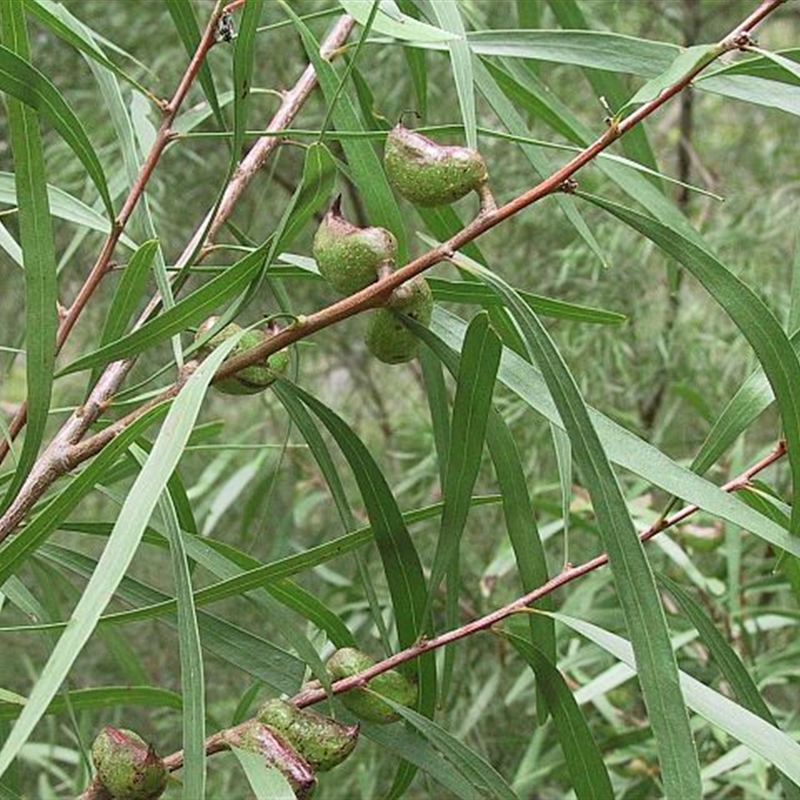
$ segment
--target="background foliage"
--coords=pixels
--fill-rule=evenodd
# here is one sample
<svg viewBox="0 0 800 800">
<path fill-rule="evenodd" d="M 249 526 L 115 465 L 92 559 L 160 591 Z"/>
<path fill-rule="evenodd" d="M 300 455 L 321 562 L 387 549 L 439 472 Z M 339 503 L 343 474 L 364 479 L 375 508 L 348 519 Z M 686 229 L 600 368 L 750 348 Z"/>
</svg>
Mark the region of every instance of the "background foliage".
<svg viewBox="0 0 800 800">
<path fill-rule="evenodd" d="M 423 682 L 419 714 L 389 728 L 367 725 L 355 755 L 321 782 L 316 797 L 507 797 L 798 796 L 797 524 L 790 524 L 797 427 L 797 221 L 798 7 L 786 2 L 758 28 L 759 52 L 730 53 L 578 174 L 578 196 L 556 193 L 506 220 L 429 271 L 438 306 L 420 361 L 392 368 L 372 360 L 362 341 L 366 314 L 353 315 L 298 341 L 289 379 L 260 396 L 232 398 L 205 389 L 224 354 L 207 361 L 181 394 L 50 485 L 0 551 L 0 721 L 2 796 L 59 797 L 80 794 L 92 776 L 87 749 L 103 724 L 135 728 L 165 754 L 185 748 L 186 766 L 166 797 L 246 797 L 253 788 L 233 754 L 203 756 L 202 737 L 249 717 L 264 697 L 296 694 L 335 647 L 354 643 L 378 659 L 501 608 L 563 570 L 608 551 L 613 562 L 561 587 L 536 607 L 558 610 L 557 623 L 521 615 L 405 666 Z M 20 489 L 39 402 L 43 446 L 55 436 L 107 362 L 90 355 L 125 334 L 174 266 L 231 175 L 312 58 L 322 78 L 202 259 L 192 260 L 176 301 L 220 278 L 206 310 L 190 299 L 187 319 L 169 329 L 169 311 L 152 317 L 152 337 L 92 435 L 174 382 L 197 324 L 213 310 L 251 325 L 273 314 L 310 315 L 337 300 L 309 260 L 316 223 L 337 190 L 352 220 L 392 227 L 409 261 L 458 231 L 478 210 L 474 196 L 432 213 L 416 209 L 390 192 L 378 164 L 386 131 L 400 118 L 443 141 L 478 143 L 499 205 L 530 189 L 605 130 L 603 98 L 616 113 L 649 79 L 675 83 L 692 64 L 669 69 L 679 47 L 714 44 L 752 11 L 755 3 L 486 0 L 399 2 L 372 16 L 369 2 L 252 3 L 234 12 L 238 38 L 207 53 L 220 119 L 209 109 L 209 85 L 193 85 L 113 262 L 52 367 L 47 362 L 48 331 L 58 322 L 46 291 L 69 308 L 101 249 L 110 225 L 101 190 L 75 151 L 76 121 L 59 128 L 39 102 L 48 93 L 36 82 L 18 104 L 20 66 L 3 53 L 0 76 L 7 112 L 0 121 L 0 382 L 3 432 L 27 396 L 31 422 L 0 473 L 7 506 Z M 31 61 L 82 125 L 117 213 L 156 134 L 161 112 L 152 98 L 172 96 L 188 65 L 178 23 L 204 27 L 213 4 L 21 1 L 3 8 L 2 44 L 17 53 L 14 25 L 26 25 Z M 42 133 L 25 139 L 48 184 L 52 231 L 26 238 L 24 217 L 42 219 L 18 182 L 26 170 L 13 127 L 28 118 Z M 362 21 L 330 67 L 317 59 L 318 44 L 345 11 Z M 701 510 L 646 545 L 641 563 L 634 535 L 678 507 L 675 497 Z M 782 436 L 790 451 L 733 496 L 714 490 L 772 452 Z M 456 36 L 412 44 L 394 36 L 401 11 Z M 673 659 L 658 631 L 662 607 L 682 677 L 685 705 L 653 708 L 658 693 L 676 691 Z M 575 305 L 532 311 L 518 293 L 529 293 Z M 504 355 L 496 377 L 490 353 L 502 340 Z M 125 286 L 140 258 L 142 286 Z M 265 243 L 270 261 L 263 272 L 256 248 Z"/>
</svg>

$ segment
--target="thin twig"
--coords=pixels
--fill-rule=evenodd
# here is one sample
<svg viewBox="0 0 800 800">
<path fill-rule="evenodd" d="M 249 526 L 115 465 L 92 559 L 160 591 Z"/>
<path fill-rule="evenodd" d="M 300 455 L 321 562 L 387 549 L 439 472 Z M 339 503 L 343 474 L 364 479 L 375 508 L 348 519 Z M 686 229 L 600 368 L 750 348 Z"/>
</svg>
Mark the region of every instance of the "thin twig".
<svg viewBox="0 0 800 800">
<path fill-rule="evenodd" d="M 222 0 L 217 1 L 197 48 L 171 100 L 161 104 L 163 118 L 148 154 L 117 216 L 93 266 L 73 301 L 60 320 L 56 335 L 56 353 L 60 351 L 89 300 L 109 270 L 112 254 L 160 158 L 171 139 L 173 123 L 179 109 L 196 77 L 209 50 L 215 43 L 215 34 L 217 23 L 222 13 Z M 0 464 L 4 460 L 13 441 L 23 428 L 27 419 L 27 400 L 18 407 L 8 427 L 8 434 L 0 442 Z"/>
<path fill-rule="evenodd" d="M 511 616 L 528 611 L 529 606 L 567 584 L 607 564 L 609 559 L 605 553 L 579 565 L 569 565 L 557 575 L 525 595 L 485 616 L 432 638 L 420 640 L 412 646 L 376 663 L 369 668 L 332 684 L 332 693 L 337 694 L 361 687 L 378 675 L 415 659 L 424 654 L 491 628 Z M 721 487 L 725 492 L 732 492 L 746 487 L 753 477 L 778 461 L 786 454 L 785 441 L 779 441 L 771 453 Z M 647 542 L 656 535 L 674 526 L 700 510 L 698 505 L 688 505 L 668 518 L 659 520 L 639 534 L 640 542 Z M 316 680 L 290 699 L 299 709 L 324 701 L 329 695 Z M 183 764 L 183 751 L 179 750 L 165 757 L 164 761 L 170 771 L 179 770 Z M 206 750 L 208 754 L 217 750 L 216 744 L 225 733 L 217 732 L 206 739 Z"/>
</svg>

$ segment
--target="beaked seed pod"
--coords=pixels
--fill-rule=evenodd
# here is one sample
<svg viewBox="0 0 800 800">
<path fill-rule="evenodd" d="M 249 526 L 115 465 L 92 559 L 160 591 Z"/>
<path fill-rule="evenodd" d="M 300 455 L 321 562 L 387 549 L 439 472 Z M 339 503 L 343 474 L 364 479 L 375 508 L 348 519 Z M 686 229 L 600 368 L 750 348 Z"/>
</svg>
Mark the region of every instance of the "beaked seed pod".
<svg viewBox="0 0 800 800">
<path fill-rule="evenodd" d="M 365 336 L 366 345 L 372 354 L 383 363 L 394 364 L 410 361 L 416 356 L 419 348 L 419 340 L 406 326 L 398 315 L 404 315 L 426 326 L 430 323 L 433 307 L 433 297 L 427 281 L 421 277 L 416 277 L 397 289 L 386 307 L 376 309 L 371 312 Z"/>
<path fill-rule="evenodd" d="M 250 366 L 214 384 L 215 388 L 224 394 L 239 395 L 247 395 L 262 392 L 272 384 L 278 376 L 286 370 L 289 362 L 288 347 L 271 355 L 262 363 Z M 216 347 L 243 329 L 235 323 L 230 323 L 205 343 L 200 352 L 201 356 L 206 356 Z M 251 330 L 244 333 L 231 354 L 231 358 L 259 345 L 268 335 L 260 330 Z M 195 340 L 207 333 L 216 323 L 219 317 L 214 316 L 204 321 L 198 328 Z"/>
<path fill-rule="evenodd" d="M 239 748 L 257 754 L 263 758 L 266 765 L 277 768 L 289 783 L 298 800 L 305 800 L 311 796 L 316 784 L 316 779 L 312 767 L 291 745 L 286 739 L 268 726 L 255 719 L 251 719 L 225 732 L 224 739 L 227 745 Z"/>
<path fill-rule="evenodd" d="M 384 160 L 388 179 L 401 195 L 413 203 L 427 207 L 449 204 L 484 186 L 488 179 L 488 171 L 482 156 L 474 149 L 461 146 L 443 146 L 423 135 L 406 128 L 400 123 L 387 135 Z"/>
<path fill-rule="evenodd" d="M 367 691 L 356 688 L 340 695 L 343 704 L 354 714 L 360 718 L 374 723 L 385 724 L 397 721 L 400 717 L 389 704 Z M 394 702 L 407 707 L 413 706 L 417 699 L 417 687 L 396 670 L 389 670 L 374 677 L 366 684 L 369 689 L 388 698 Z M 367 655 L 353 648 L 343 648 L 336 651 L 326 663 L 326 668 L 333 680 L 350 677 L 374 665 L 374 661 Z"/>
<path fill-rule="evenodd" d="M 114 800 L 157 800 L 164 792 L 168 779 L 168 772 L 161 758 L 156 754 L 155 750 L 133 731 L 106 726 L 97 737 L 92 746 L 92 759 L 102 785 Z"/>
<path fill-rule="evenodd" d="M 288 741 L 303 757 L 315 771 L 328 771 L 342 762 L 351 754 L 357 743 L 359 731 L 359 725 L 348 726 L 312 711 L 298 708 L 291 703 L 280 699 L 272 699 L 265 702 L 259 710 L 256 718 Z"/>
<path fill-rule="evenodd" d="M 315 235 L 312 251 L 320 272 L 334 289 L 344 295 L 350 295 L 375 282 L 382 268 L 394 268 L 397 252 L 397 242 L 392 232 L 380 227 L 359 228 L 347 221 L 341 214 L 341 196 L 338 196 L 326 214 Z"/>
</svg>

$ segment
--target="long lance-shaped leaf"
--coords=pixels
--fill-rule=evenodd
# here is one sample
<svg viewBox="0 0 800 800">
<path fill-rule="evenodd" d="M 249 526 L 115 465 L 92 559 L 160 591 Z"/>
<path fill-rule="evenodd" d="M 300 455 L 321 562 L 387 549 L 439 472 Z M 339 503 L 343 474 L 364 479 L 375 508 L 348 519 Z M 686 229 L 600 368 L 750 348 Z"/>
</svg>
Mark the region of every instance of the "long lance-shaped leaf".
<svg viewBox="0 0 800 800">
<path fill-rule="evenodd" d="M 671 798 L 701 798 L 702 792 L 698 759 L 683 698 L 679 687 L 677 665 L 671 645 L 665 617 L 652 572 L 628 511 L 624 497 L 573 377 L 540 320 L 508 284 L 485 268 L 475 265 L 469 268 L 500 294 L 517 322 L 531 356 L 538 363 L 572 444 L 575 463 L 591 496 L 599 530 L 608 556 L 616 589 L 636 656 L 637 669 L 650 721 L 657 739 L 666 795 Z"/>
<path fill-rule="evenodd" d="M 442 579 L 456 557 L 466 523 L 473 489 L 478 475 L 501 350 L 500 340 L 490 326 L 487 313 L 481 313 L 472 320 L 466 334 L 458 372 L 458 381 L 454 403 L 446 474 L 443 487 L 444 505 L 441 527 L 428 586 L 429 606 Z"/>
<path fill-rule="evenodd" d="M 470 782 L 481 798 L 499 798 L 499 800 L 519 800 L 518 796 L 498 771 L 478 754 L 466 746 L 447 731 L 428 718 L 424 717 L 410 709 L 384 697 L 384 699 L 392 709 L 409 723 L 440 753 L 443 758 L 453 764 L 461 775 Z"/>
<path fill-rule="evenodd" d="M 794 488 L 800 487 L 800 395 L 797 390 L 800 385 L 800 361 L 787 335 L 778 321 L 760 297 L 701 245 L 699 238 L 690 238 L 678 230 L 640 213 L 598 197 L 582 195 L 591 202 L 606 210 L 648 238 L 681 263 L 698 279 L 739 328 L 754 350 L 772 387 L 780 412 L 785 434 Z M 794 534 L 800 534 L 800 503 L 795 503 L 792 511 L 791 530 Z"/>
<path fill-rule="evenodd" d="M 548 577 L 545 553 L 536 523 L 519 451 L 508 427 L 498 411 L 492 407 L 489 413 L 486 431 L 486 440 L 497 477 L 508 534 L 516 559 L 523 591 L 527 592 L 545 583 Z M 421 355 L 424 360 L 429 354 L 440 360 L 453 375 L 457 375 L 459 359 L 456 353 L 427 328 L 416 324 L 414 328 L 427 344 Z M 529 620 L 531 639 L 553 662 L 556 656 L 554 623 L 547 615 L 531 614 Z M 548 595 L 536 604 L 540 609 L 553 610 L 553 600 Z M 423 361 L 429 398 L 433 381 L 427 380 L 432 370 Z M 450 445 L 437 444 L 437 451 L 449 453 Z M 441 434 L 445 441 L 450 442 L 450 426 Z M 446 409 L 437 412 L 445 418 L 441 424 L 446 424 Z M 432 419 L 437 416 L 432 407 Z"/>
<path fill-rule="evenodd" d="M 263 245 L 183 299 L 159 316 L 147 322 L 131 333 L 71 363 L 60 374 L 65 375 L 135 355 L 200 321 L 227 299 L 242 292 L 258 273 L 262 266 L 266 255 L 266 245 Z"/>
<path fill-rule="evenodd" d="M 152 264 L 159 244 L 151 240 L 143 244 L 134 254 L 125 269 L 108 311 L 99 342 L 100 348 L 122 337 L 129 321 L 142 299 Z M 93 371 L 89 381 L 89 387 L 93 386 L 99 377 L 99 367 Z"/>
<path fill-rule="evenodd" d="M 508 631 L 503 631 L 501 635 L 508 639 L 517 651 L 534 671 L 553 718 L 560 745 L 565 758 L 572 782 L 572 787 L 578 800 L 612 800 L 614 796 L 612 786 L 599 749 L 579 707 L 563 676 L 545 654 L 532 642 Z"/>
<path fill-rule="evenodd" d="M 364 501 L 384 568 L 391 596 L 400 647 L 408 647 L 429 629 L 429 619 L 426 614 L 426 584 L 417 552 L 392 493 L 382 473 L 364 445 L 339 416 L 315 398 L 296 387 L 292 387 L 299 397 L 330 431 L 352 469 Z M 435 663 L 431 653 L 418 659 L 415 665 L 419 689 L 418 709 L 426 716 L 433 716 L 436 700 L 436 676 Z M 391 793 L 392 797 L 414 777 L 412 768 L 404 763 L 398 773 Z"/>
<path fill-rule="evenodd" d="M 382 226 L 393 232 L 398 241 L 400 264 L 405 260 L 406 244 L 404 220 L 387 180 L 381 163 L 371 142 L 356 138 L 343 140 L 342 144 L 354 181 L 363 197 L 372 224 Z M 310 61 L 314 68 L 327 103 L 336 102 L 332 117 L 337 129 L 341 131 L 361 132 L 364 128 L 355 106 L 346 90 L 339 92 L 340 79 L 332 65 L 320 55 L 319 44 L 310 30 L 286 2 L 282 6 L 297 28 Z"/>
<path fill-rule="evenodd" d="M 448 44 L 458 99 L 465 132 L 467 146 L 474 149 L 478 148 L 474 80 L 472 65 L 472 56 L 466 38 L 466 33 L 458 5 L 454 0 L 439 0 L 429 6 L 441 28 L 455 35 Z"/>
<path fill-rule="evenodd" d="M 589 408 L 589 414 L 610 460 L 675 496 L 697 505 L 706 511 L 739 526 L 778 548 L 800 558 L 800 541 L 787 533 L 786 529 L 753 509 L 736 497 L 677 463 L 662 452 L 596 410 Z M 528 405 L 554 424 L 563 425 L 539 369 L 505 347 L 499 373 L 499 380 Z M 431 324 L 431 331 L 456 350 L 460 349 L 466 327 L 466 322 L 437 306 Z M 425 340 L 425 328 L 417 333 Z"/>
<path fill-rule="evenodd" d="M 237 334 L 219 346 L 188 380 L 171 407 L 145 466 L 134 483 L 122 508 L 106 547 L 65 631 L 60 638 L 42 671 L 30 695 L 29 701 L 0 751 L 0 775 L 4 774 L 19 753 L 55 695 L 93 632 L 104 609 L 114 594 L 133 558 L 156 503 L 181 457 L 192 430 L 210 381 L 224 359 L 239 341 Z"/>
<path fill-rule="evenodd" d="M 800 784 L 800 745 L 789 736 L 750 711 L 684 673 L 680 672 L 679 679 L 689 707 L 785 773 L 794 782 Z M 623 638 L 590 623 L 560 614 L 553 614 L 554 618 L 592 641 L 630 667 L 636 669 L 634 655 L 630 643 Z"/>
<path fill-rule="evenodd" d="M 295 386 L 284 382 L 322 422 L 336 441 L 352 469 L 364 501 L 392 595 L 400 646 L 409 646 L 428 628 L 424 617 L 426 588 L 421 563 L 393 495 L 380 470 L 365 446 L 340 417 L 314 397 Z"/>
<path fill-rule="evenodd" d="M 255 50 L 255 35 L 264 0 L 253 0 L 245 4 L 235 42 L 233 61 L 234 119 L 232 154 L 235 164 L 239 157 L 245 137 Z"/>
<path fill-rule="evenodd" d="M 709 650 L 736 694 L 740 704 L 778 728 L 777 722 L 762 697 L 754 681 L 740 657 L 719 631 L 716 624 L 692 595 L 666 575 L 657 573 L 656 577 L 660 585 L 668 590 L 679 604 L 686 615 L 697 630 L 700 637 Z M 790 781 L 786 774 L 780 773 L 785 797 L 794 800 L 800 799 L 800 787 Z"/>
<path fill-rule="evenodd" d="M 204 798 L 206 786 L 205 719 L 206 712 L 205 693 L 205 675 L 198 620 L 192 590 L 191 569 L 182 537 L 182 532 L 176 509 L 169 491 L 163 491 L 159 499 L 160 513 L 169 541 L 177 605 L 177 625 L 181 682 L 181 693 L 184 703 L 182 723 L 182 741 L 184 754 L 183 785 L 183 799 Z M 146 460 L 140 449 L 135 455 L 143 467 Z"/>
<path fill-rule="evenodd" d="M 204 647 L 230 664 L 281 692 L 292 694 L 299 689 L 306 666 L 295 656 L 272 643 L 209 613 L 200 611 L 198 615 L 198 622 Z M 171 612 L 164 621 L 175 628 L 174 613 L 176 604 L 174 599 L 148 585 L 129 577 L 124 577 L 114 595 L 127 603 L 137 605 L 147 604 L 160 607 L 169 606 Z M 42 555 L 60 566 L 88 580 L 97 569 L 97 561 L 72 550 L 46 543 L 42 549 Z M 188 545 L 190 537 L 184 538 Z"/>
<path fill-rule="evenodd" d="M 34 463 L 43 439 L 50 406 L 56 353 L 57 311 L 57 266 L 45 176 L 43 149 L 37 112 L 19 100 L 9 97 L 7 101 L 10 139 L 14 161 L 20 235 L 25 273 L 26 374 L 28 398 L 27 426 L 26 435 L 15 473 L 0 506 L 0 511 L 12 501 Z M 18 53 L 2 47 L 2 52 L 24 64 L 29 55 L 24 15 L 20 0 L 13 0 L 0 6 L 0 32 L 4 41 Z M 0 71 L 4 63 L 0 57 Z"/>
<path fill-rule="evenodd" d="M 114 218 L 114 210 L 102 166 L 81 122 L 49 79 L 26 60 L 27 54 L 17 54 L 7 47 L 0 44 L 0 89 L 6 92 L 36 111 L 53 126 L 83 165 L 102 198 L 109 220 Z M 10 37 L 6 34 L 3 38 L 8 42 Z"/>
</svg>

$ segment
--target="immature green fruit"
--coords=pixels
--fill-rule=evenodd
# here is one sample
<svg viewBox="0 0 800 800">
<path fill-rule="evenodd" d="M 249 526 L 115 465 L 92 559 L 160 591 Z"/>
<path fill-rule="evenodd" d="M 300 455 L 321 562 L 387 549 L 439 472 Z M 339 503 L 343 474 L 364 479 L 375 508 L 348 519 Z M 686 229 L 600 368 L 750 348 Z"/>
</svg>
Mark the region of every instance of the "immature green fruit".
<svg viewBox="0 0 800 800">
<path fill-rule="evenodd" d="M 396 290 L 386 307 L 376 309 L 371 312 L 365 336 L 366 345 L 372 354 L 379 360 L 385 363 L 392 364 L 407 362 L 416 357 L 419 347 L 419 340 L 406 326 L 402 321 L 401 316 L 406 316 L 426 326 L 430 323 L 433 307 L 433 297 L 427 281 L 421 277 L 416 277 Z"/>
<path fill-rule="evenodd" d="M 388 134 L 385 150 L 385 163 L 388 179 L 401 195 L 413 203 L 422 206 L 435 206 L 452 203 L 474 190 L 478 190 L 488 181 L 488 172 L 482 156 L 475 150 L 461 146 L 443 146 L 420 134 L 410 130 L 399 124 Z"/>
<path fill-rule="evenodd" d="M 397 721 L 400 717 L 385 701 L 362 689 L 356 688 L 340 695 L 343 704 L 358 717 L 367 721 L 384 724 Z M 389 670 L 371 679 L 366 685 L 369 689 L 388 698 L 398 704 L 409 707 L 413 706 L 417 699 L 417 687 L 396 670 Z M 353 648 L 343 648 L 336 651 L 326 663 L 326 667 L 333 681 L 349 677 L 374 665 L 374 661 L 367 655 Z"/>
<path fill-rule="evenodd" d="M 394 267 L 397 253 L 397 242 L 392 232 L 380 227 L 359 228 L 347 221 L 341 214 L 341 196 L 338 196 L 326 214 L 316 233 L 313 244 L 313 254 L 320 272 L 335 290 L 347 296 L 359 291 L 377 280 L 380 270 Z"/>
<path fill-rule="evenodd" d="M 268 726 L 255 719 L 251 719 L 240 725 L 226 731 L 224 737 L 226 744 L 261 755 L 266 765 L 277 768 L 290 784 L 298 800 L 305 800 L 311 796 L 316 784 L 314 771 L 306 759 L 294 749 L 286 739 Z"/>
<path fill-rule="evenodd" d="M 272 729 L 289 742 L 303 757 L 315 771 L 328 771 L 342 762 L 351 754 L 357 743 L 359 731 L 359 725 L 348 726 L 312 711 L 299 709 L 291 703 L 278 699 L 270 699 L 262 705 L 257 715 L 258 720 Z"/>
<path fill-rule="evenodd" d="M 263 363 L 250 366 L 214 384 L 219 391 L 226 394 L 239 395 L 255 394 L 263 391 L 271 385 L 279 375 L 286 371 L 289 361 L 289 352 L 287 348 L 270 355 Z M 213 349 L 232 336 L 240 332 L 242 328 L 235 323 L 230 323 L 205 343 L 200 352 L 202 356 L 208 355 Z M 267 338 L 267 334 L 260 330 L 249 330 L 244 333 L 230 356 L 238 355 L 258 345 Z M 195 338 L 198 339 L 212 328 L 216 323 L 219 317 L 211 317 L 200 325 Z"/>
<path fill-rule="evenodd" d="M 155 750 L 133 731 L 106 726 L 97 737 L 92 746 L 92 759 L 101 783 L 114 800 L 157 800 L 164 792 L 168 779 L 168 772 L 161 758 L 156 754 Z"/>
</svg>

